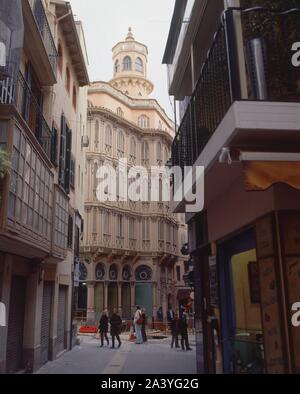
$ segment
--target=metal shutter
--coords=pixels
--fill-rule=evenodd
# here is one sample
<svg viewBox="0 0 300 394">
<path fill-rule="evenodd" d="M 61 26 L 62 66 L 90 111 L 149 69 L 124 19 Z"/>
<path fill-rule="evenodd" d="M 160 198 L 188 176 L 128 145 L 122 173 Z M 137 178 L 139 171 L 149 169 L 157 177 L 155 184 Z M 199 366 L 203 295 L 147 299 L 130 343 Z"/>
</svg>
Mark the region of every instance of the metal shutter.
<svg viewBox="0 0 300 394">
<path fill-rule="evenodd" d="M 26 288 L 26 278 L 18 276 L 12 276 L 11 287 L 10 301 L 8 323 L 7 351 L 6 364 L 6 373 L 14 373 L 18 371 L 23 367 L 22 363 L 23 353 L 23 343 L 24 321 L 25 310 Z"/>
<path fill-rule="evenodd" d="M 44 364 L 49 360 L 49 351 L 50 331 L 51 317 L 52 295 L 52 282 L 44 282 L 43 295 L 42 315 L 41 330 L 41 363 Z"/>
<path fill-rule="evenodd" d="M 58 310 L 58 319 L 57 340 L 57 353 L 61 352 L 62 351 L 66 348 L 65 340 L 66 322 L 66 317 L 67 307 L 66 309 L 67 293 L 68 288 L 69 287 L 60 285 L 59 288 Z"/>
</svg>

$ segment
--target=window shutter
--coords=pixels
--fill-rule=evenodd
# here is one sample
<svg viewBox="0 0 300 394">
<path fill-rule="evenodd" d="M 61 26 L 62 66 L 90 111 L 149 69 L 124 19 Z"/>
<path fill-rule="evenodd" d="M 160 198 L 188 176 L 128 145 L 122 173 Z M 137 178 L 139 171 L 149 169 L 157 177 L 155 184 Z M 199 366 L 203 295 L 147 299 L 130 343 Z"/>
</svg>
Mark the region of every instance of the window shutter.
<svg viewBox="0 0 300 394">
<path fill-rule="evenodd" d="M 52 131 L 51 142 L 51 160 L 54 165 L 57 166 L 57 145 L 58 141 L 57 140 L 58 134 L 56 128 L 53 127 Z"/>
<path fill-rule="evenodd" d="M 66 123 L 64 115 L 62 115 L 61 120 L 61 129 L 60 148 L 59 168 L 59 181 L 62 186 L 66 185 L 65 184 L 65 173 L 66 153 Z"/>
<path fill-rule="evenodd" d="M 71 159 L 72 139 L 72 132 L 67 126 L 66 129 L 66 151 L 65 170 L 65 189 L 68 194 L 70 191 L 71 170 Z"/>
<path fill-rule="evenodd" d="M 74 190 L 75 188 L 75 172 L 76 164 L 74 159 L 72 157 L 71 161 L 70 174 L 70 185 Z"/>
<path fill-rule="evenodd" d="M 69 216 L 68 223 L 68 235 L 67 246 L 68 248 L 72 249 L 73 245 L 73 218 L 70 214 Z"/>
</svg>

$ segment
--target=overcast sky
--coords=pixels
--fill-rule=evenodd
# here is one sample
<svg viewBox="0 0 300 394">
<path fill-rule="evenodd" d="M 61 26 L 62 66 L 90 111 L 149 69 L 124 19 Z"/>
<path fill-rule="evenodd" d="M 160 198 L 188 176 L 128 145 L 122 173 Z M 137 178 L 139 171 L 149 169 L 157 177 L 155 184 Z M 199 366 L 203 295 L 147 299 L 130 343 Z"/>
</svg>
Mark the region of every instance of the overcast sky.
<svg viewBox="0 0 300 394">
<path fill-rule="evenodd" d="M 74 14 L 83 22 L 89 58 L 89 73 L 91 81 L 98 80 L 109 81 L 112 77 L 113 70 L 112 53 L 111 49 L 116 43 L 125 39 L 129 26 L 132 27 L 134 36 L 136 40 L 147 45 L 149 52 L 148 77 L 155 85 L 155 89 L 151 97 L 157 98 L 164 109 L 173 119 L 173 113 L 168 94 L 167 73 L 166 66 L 162 65 L 162 60 L 167 39 L 175 1 L 174 0 L 70 0 Z"/>
</svg>

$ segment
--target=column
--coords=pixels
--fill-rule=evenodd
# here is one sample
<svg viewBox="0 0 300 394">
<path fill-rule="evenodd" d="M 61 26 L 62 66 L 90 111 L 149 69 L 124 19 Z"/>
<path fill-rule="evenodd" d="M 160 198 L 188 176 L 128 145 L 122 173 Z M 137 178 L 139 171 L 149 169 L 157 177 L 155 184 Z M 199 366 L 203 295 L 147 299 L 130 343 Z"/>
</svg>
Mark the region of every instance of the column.
<svg viewBox="0 0 300 394">
<path fill-rule="evenodd" d="M 104 309 L 107 310 L 108 308 L 108 282 L 104 282 Z"/>
<path fill-rule="evenodd" d="M 157 294 L 158 290 L 157 287 L 157 283 L 155 282 L 153 282 L 152 292 L 153 294 L 152 293 L 153 301 L 153 316 L 155 320 L 156 318 L 158 308 L 157 301 Z"/>
<path fill-rule="evenodd" d="M 89 282 L 91 283 L 88 283 L 87 302 L 88 306 L 87 307 L 87 320 L 88 324 L 94 324 L 95 315 L 94 298 L 94 282 Z"/>
<path fill-rule="evenodd" d="M 6 358 L 7 340 L 8 326 L 7 328 L 8 322 L 9 311 L 10 293 L 11 284 L 12 266 L 13 262 L 12 255 L 7 254 L 4 258 L 3 282 L 2 289 L 2 294 L 0 294 L 0 299 L 2 303 L 4 303 L 6 311 L 6 327 L 0 327 L 0 374 L 5 373 L 6 367 Z"/>
<path fill-rule="evenodd" d="M 135 305 L 136 307 L 135 302 L 135 282 L 131 282 L 131 306 L 132 316 L 135 312 Z"/>
<path fill-rule="evenodd" d="M 118 311 L 120 316 L 122 317 L 122 282 L 118 282 Z"/>
</svg>

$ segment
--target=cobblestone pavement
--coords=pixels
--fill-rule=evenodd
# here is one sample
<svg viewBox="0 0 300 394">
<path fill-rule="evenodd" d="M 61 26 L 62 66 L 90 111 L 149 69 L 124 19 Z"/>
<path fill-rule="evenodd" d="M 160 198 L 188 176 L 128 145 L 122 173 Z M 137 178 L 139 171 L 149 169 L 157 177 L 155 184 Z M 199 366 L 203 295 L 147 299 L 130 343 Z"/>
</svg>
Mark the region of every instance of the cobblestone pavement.
<svg viewBox="0 0 300 394">
<path fill-rule="evenodd" d="M 159 340 L 151 340 L 145 344 L 139 345 L 128 341 L 128 336 L 122 336 L 122 348 L 114 350 L 107 347 L 100 348 L 99 340 L 91 336 L 80 336 L 81 345 L 77 346 L 70 352 L 66 352 L 58 359 L 52 362 L 49 362 L 36 373 L 41 374 L 196 374 L 196 359 L 195 340 L 191 337 L 191 345 L 194 351 L 184 351 L 170 348 L 170 338 Z"/>
</svg>

